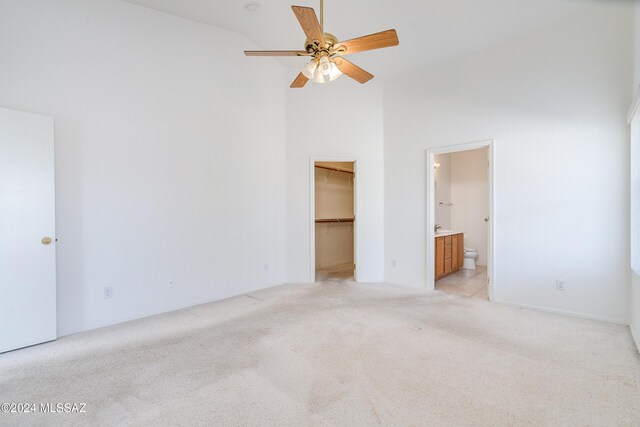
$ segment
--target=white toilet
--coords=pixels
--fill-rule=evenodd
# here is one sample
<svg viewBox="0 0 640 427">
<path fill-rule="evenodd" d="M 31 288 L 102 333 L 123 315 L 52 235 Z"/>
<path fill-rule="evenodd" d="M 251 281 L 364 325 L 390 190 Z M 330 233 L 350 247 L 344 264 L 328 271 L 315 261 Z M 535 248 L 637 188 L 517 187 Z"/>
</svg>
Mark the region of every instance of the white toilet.
<svg viewBox="0 0 640 427">
<path fill-rule="evenodd" d="M 464 257 L 462 269 L 476 269 L 476 265 L 475 260 L 477 258 L 478 254 L 476 250 L 471 248 L 466 248 L 465 246 L 464 251 Z"/>
</svg>

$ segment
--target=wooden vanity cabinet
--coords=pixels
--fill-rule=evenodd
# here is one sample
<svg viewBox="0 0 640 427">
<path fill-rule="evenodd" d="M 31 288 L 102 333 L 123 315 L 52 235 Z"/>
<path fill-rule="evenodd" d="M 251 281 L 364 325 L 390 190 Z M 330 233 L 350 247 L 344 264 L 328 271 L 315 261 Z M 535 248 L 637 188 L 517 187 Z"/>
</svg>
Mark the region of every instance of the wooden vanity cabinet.
<svg viewBox="0 0 640 427">
<path fill-rule="evenodd" d="M 435 276 L 436 280 L 444 276 L 444 248 L 445 244 L 444 242 L 444 238 L 436 238 L 436 242 L 435 247 L 436 247 L 435 254 Z"/>
<path fill-rule="evenodd" d="M 464 258 L 464 234 L 462 233 L 446 236 L 436 237 L 435 242 L 435 281 L 454 273 L 460 270 L 463 264 Z"/>
</svg>

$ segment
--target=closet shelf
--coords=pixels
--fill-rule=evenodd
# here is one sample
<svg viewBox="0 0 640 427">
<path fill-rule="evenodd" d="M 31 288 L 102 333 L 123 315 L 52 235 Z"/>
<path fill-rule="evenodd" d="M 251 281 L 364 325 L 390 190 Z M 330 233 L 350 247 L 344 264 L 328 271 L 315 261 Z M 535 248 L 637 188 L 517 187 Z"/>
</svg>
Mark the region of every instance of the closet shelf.
<svg viewBox="0 0 640 427">
<path fill-rule="evenodd" d="M 354 171 L 353 171 L 346 169 L 337 167 L 333 167 L 321 165 L 315 165 L 315 168 L 317 168 L 334 171 L 350 174 L 354 175 Z"/>
<path fill-rule="evenodd" d="M 334 218 L 330 219 L 317 219 L 316 218 L 315 223 L 351 223 L 355 221 L 355 218 L 338 218 L 332 219 Z"/>
</svg>

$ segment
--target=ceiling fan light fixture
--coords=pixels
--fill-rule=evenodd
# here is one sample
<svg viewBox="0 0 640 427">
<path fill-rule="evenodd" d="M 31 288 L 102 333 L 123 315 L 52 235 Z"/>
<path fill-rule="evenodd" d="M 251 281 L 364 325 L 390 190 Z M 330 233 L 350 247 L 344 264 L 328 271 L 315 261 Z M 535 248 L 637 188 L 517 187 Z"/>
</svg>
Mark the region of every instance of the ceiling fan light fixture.
<svg viewBox="0 0 640 427">
<path fill-rule="evenodd" d="M 328 76 L 329 76 L 330 81 L 333 81 L 339 77 L 343 74 L 339 69 L 334 62 L 331 62 L 331 68 L 330 72 Z"/>
<path fill-rule="evenodd" d="M 335 80 L 343 74 L 332 60 L 326 57 L 322 57 L 318 62 L 315 58 L 310 61 L 302 72 L 305 77 L 316 83 L 327 83 Z"/>
<path fill-rule="evenodd" d="M 332 66 L 332 64 L 326 56 L 322 56 L 319 61 L 318 66 L 318 70 L 324 77 L 324 75 L 328 75 L 331 73 L 332 69 L 331 64 Z"/>
<path fill-rule="evenodd" d="M 318 67 L 318 63 L 316 59 L 312 58 L 310 60 L 302 71 L 302 73 L 305 77 L 309 79 L 313 79 L 315 75 L 316 71 Z"/>
<path fill-rule="evenodd" d="M 318 68 L 315 73 L 311 81 L 315 83 L 325 83 L 330 80 L 329 79 L 327 75 L 325 75 L 321 74 L 320 69 Z"/>
</svg>

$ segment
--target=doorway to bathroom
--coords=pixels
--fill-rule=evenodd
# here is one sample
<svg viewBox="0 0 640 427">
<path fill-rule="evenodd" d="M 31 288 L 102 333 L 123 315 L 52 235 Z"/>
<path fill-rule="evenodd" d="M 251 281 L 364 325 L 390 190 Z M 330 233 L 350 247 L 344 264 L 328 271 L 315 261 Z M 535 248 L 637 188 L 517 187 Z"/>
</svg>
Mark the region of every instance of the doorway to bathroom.
<svg viewBox="0 0 640 427">
<path fill-rule="evenodd" d="M 493 140 L 428 150 L 427 156 L 429 171 L 428 177 L 427 214 L 427 243 L 428 287 L 452 294 L 489 300 L 493 298 L 493 283 L 491 279 L 493 270 L 492 218 L 493 178 Z"/>
<path fill-rule="evenodd" d="M 333 161 L 315 161 L 313 174 L 314 204 L 313 208 L 314 216 L 314 240 L 315 280 L 318 282 L 330 280 L 355 280 L 355 248 L 356 221 L 355 208 L 355 162 Z"/>
</svg>

